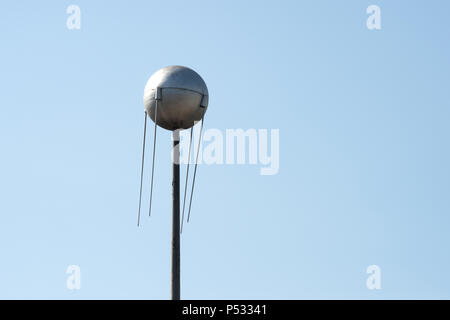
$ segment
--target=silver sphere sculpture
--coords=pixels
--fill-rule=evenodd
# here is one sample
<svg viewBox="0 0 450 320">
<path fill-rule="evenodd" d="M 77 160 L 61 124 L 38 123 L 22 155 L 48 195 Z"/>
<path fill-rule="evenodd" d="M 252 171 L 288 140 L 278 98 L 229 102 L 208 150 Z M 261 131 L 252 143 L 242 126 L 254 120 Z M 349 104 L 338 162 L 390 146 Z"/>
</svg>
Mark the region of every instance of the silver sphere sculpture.
<svg viewBox="0 0 450 320">
<path fill-rule="evenodd" d="M 198 121 L 202 119 L 206 111 L 208 104 L 208 90 L 206 84 L 199 74 L 189 68 L 182 66 L 169 66 L 159 70 L 151 76 L 146 85 L 144 91 L 144 103 L 147 114 L 155 123 L 155 110 L 157 106 L 156 124 L 161 127 L 169 130 L 186 129 L 190 128 Z"/>
</svg>

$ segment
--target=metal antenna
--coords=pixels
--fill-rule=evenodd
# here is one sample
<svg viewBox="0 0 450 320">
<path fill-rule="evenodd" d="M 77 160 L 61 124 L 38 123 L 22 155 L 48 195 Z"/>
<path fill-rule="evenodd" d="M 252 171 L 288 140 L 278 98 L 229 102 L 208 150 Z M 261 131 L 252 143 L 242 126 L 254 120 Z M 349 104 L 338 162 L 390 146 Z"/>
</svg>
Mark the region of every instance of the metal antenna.
<svg viewBox="0 0 450 320">
<path fill-rule="evenodd" d="M 143 180 L 144 160 L 145 149 L 146 139 L 146 134 L 147 118 L 147 114 L 148 113 L 144 112 L 144 118 L 145 116 L 144 125 L 143 141 L 142 158 L 141 170 L 140 183 L 140 191 L 139 200 L 138 219 L 137 225 L 139 228 L 140 222 L 140 214 L 141 208 L 142 192 Z"/>
<path fill-rule="evenodd" d="M 183 229 L 184 218 L 185 206 L 187 190 L 188 180 L 189 170 L 190 162 L 190 158 L 192 141 L 193 131 L 193 127 L 191 127 L 190 134 L 189 148 L 188 155 L 187 169 L 186 176 L 185 187 L 184 194 L 183 207 L 181 225 L 181 232 L 179 233 L 182 233 Z"/>
<path fill-rule="evenodd" d="M 154 170 L 155 158 L 155 154 L 156 138 L 157 124 L 157 120 L 158 100 L 158 93 L 157 93 L 155 109 L 154 134 L 153 154 L 152 165 L 151 184 L 150 197 L 149 212 L 149 216 L 151 216 L 152 199 L 153 187 Z"/>
<path fill-rule="evenodd" d="M 181 284 L 180 262 L 181 260 L 180 243 L 182 226 L 180 221 L 187 208 L 188 184 L 193 172 L 190 168 L 191 157 L 193 158 L 195 143 L 192 128 L 198 121 L 202 121 L 200 132 L 199 147 L 201 143 L 204 118 L 209 102 L 209 94 L 206 84 L 199 74 L 189 68 L 181 66 L 169 66 L 159 70 L 150 77 L 144 89 L 144 104 L 147 114 L 155 123 L 154 131 L 150 196 L 149 216 L 151 215 L 156 147 L 157 126 L 172 131 L 173 136 L 172 183 L 172 215 L 171 248 L 171 300 L 180 300 Z M 186 172 L 186 181 L 183 205 L 183 215 L 181 214 L 180 177 L 180 152 L 179 147 L 180 139 L 178 131 L 191 128 L 191 133 L 189 145 L 189 160 Z M 199 154 L 199 149 L 197 149 L 196 164 L 193 178 L 187 222 L 189 221 Z"/>
<path fill-rule="evenodd" d="M 199 140 L 198 145 L 196 159 L 195 163 L 193 179 L 191 192 L 190 197 L 190 201 L 188 213 L 187 222 L 189 222 L 190 218 L 190 214 L 191 210 L 192 200 L 194 188 L 196 175 L 197 169 L 199 152 L 200 148 L 202 133 L 203 126 L 204 122 L 204 117 L 203 115 L 200 130 Z"/>
</svg>

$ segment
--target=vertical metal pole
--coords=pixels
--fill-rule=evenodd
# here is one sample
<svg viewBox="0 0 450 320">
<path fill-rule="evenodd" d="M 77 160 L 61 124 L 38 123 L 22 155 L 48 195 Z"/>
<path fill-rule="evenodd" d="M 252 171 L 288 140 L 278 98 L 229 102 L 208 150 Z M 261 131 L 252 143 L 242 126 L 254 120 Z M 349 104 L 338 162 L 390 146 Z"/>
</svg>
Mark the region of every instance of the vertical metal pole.
<svg viewBox="0 0 450 320">
<path fill-rule="evenodd" d="M 174 129 L 173 134 L 173 171 L 172 194 L 173 205 L 172 238 L 172 273 L 171 277 L 172 293 L 171 291 L 172 300 L 180 300 L 180 170 L 179 165 L 180 161 L 179 142 L 179 131 Z"/>
</svg>

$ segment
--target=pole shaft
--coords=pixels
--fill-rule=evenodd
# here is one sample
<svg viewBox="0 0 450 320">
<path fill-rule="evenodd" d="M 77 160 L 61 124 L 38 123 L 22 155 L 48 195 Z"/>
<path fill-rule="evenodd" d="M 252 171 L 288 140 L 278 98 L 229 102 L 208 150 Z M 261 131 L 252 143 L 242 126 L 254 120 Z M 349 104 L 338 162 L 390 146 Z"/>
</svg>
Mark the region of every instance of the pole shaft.
<svg viewBox="0 0 450 320">
<path fill-rule="evenodd" d="M 173 133 L 173 171 L 172 194 L 173 205 L 172 237 L 172 273 L 171 277 L 172 293 L 171 291 L 172 300 L 180 300 L 180 174 L 179 159 L 180 155 L 179 150 L 179 133 L 176 129 Z"/>
</svg>

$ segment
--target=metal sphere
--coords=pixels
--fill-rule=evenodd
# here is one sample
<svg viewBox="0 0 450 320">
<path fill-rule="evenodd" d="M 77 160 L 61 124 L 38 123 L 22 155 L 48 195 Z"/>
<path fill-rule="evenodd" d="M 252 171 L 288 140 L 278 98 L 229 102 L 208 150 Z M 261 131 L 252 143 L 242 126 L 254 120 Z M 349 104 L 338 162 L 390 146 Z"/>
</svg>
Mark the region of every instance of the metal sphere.
<svg viewBox="0 0 450 320">
<path fill-rule="evenodd" d="M 144 91 L 144 100 L 145 110 L 150 117 L 155 123 L 155 108 L 158 107 L 157 112 L 157 125 L 169 130 L 184 129 L 192 127 L 197 121 L 201 120 L 208 106 L 208 90 L 206 85 L 201 76 L 191 69 L 181 66 L 169 66 L 159 70 L 151 76 L 146 85 Z"/>
</svg>

